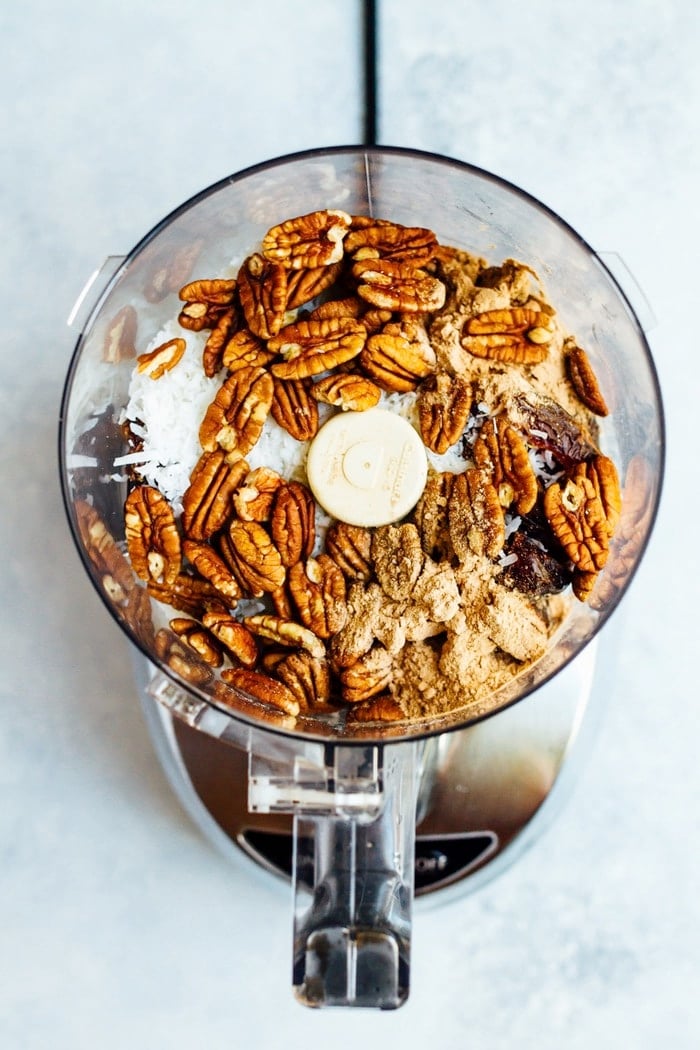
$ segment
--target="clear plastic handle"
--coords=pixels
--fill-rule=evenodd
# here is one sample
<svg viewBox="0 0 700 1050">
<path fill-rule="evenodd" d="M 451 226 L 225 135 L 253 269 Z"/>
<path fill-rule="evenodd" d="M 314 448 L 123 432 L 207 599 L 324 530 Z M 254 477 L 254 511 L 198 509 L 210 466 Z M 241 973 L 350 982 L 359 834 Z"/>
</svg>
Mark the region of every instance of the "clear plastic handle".
<svg viewBox="0 0 700 1050">
<path fill-rule="evenodd" d="M 298 999 L 307 1006 L 353 1006 L 389 1009 L 401 1006 L 408 996 L 417 804 L 424 744 L 420 740 L 391 745 L 359 747 L 328 746 L 320 763 L 313 754 L 295 755 L 286 767 L 283 755 L 264 756 L 256 746 L 250 751 L 249 808 L 255 811 L 294 813 L 294 935 L 293 984 Z"/>
</svg>

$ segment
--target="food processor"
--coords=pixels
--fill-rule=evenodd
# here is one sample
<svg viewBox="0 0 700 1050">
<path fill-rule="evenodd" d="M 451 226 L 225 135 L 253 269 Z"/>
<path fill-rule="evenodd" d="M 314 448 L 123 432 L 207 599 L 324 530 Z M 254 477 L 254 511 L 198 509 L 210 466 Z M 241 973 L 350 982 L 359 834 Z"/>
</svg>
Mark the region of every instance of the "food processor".
<svg viewBox="0 0 700 1050">
<path fill-rule="evenodd" d="M 655 518 L 663 470 L 663 418 L 657 379 L 641 323 L 609 264 L 548 208 L 504 180 L 464 163 L 404 148 L 349 146 L 305 152 L 270 161 L 222 180 L 173 211 L 125 257 L 113 257 L 93 276 L 70 318 L 79 333 L 64 392 L 60 425 L 60 474 L 68 517 L 80 558 L 99 595 L 132 644 L 136 684 L 156 752 L 181 802 L 198 826 L 220 849 L 293 886 L 292 984 L 299 1001 L 310 1006 L 399 1007 L 408 997 L 413 900 L 449 902 L 498 873 L 532 842 L 557 810 L 606 699 L 596 680 L 601 630 L 620 601 L 643 555 Z M 121 420 L 134 364 L 134 345 L 143 350 L 178 307 L 178 288 L 194 277 L 219 274 L 251 253 L 272 225 L 322 208 L 431 228 L 441 242 L 493 260 L 518 258 L 540 274 L 568 330 L 574 332 L 602 376 L 611 412 L 601 425 L 601 446 L 619 467 L 623 506 L 608 560 L 589 601 L 575 604 L 546 655 L 483 701 L 445 714 L 394 723 L 345 723 L 311 715 L 295 718 L 261 707 L 242 694 L 234 707 L 215 688 L 184 645 L 159 645 L 159 629 L 168 616 L 134 574 L 125 553 L 124 505 L 131 481 L 122 465 L 130 450 Z M 612 645 L 611 628 L 601 638 Z"/>
</svg>

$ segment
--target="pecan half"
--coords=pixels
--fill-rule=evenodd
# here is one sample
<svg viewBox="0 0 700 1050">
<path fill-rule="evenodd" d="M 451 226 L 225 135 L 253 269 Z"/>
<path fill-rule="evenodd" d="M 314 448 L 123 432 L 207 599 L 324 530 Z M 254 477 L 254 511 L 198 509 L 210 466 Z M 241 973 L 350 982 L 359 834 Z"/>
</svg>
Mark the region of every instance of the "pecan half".
<svg viewBox="0 0 700 1050">
<path fill-rule="evenodd" d="M 107 363 L 116 363 L 135 357 L 135 343 L 137 331 L 137 314 L 133 306 L 127 304 L 118 311 L 109 324 L 104 337 L 102 355 L 102 360 Z"/>
<path fill-rule="evenodd" d="M 196 620 L 178 617 L 170 620 L 169 625 L 172 631 L 196 652 L 199 657 L 209 666 L 216 668 L 221 667 L 224 661 L 224 652 L 222 647 L 214 636 Z"/>
<path fill-rule="evenodd" d="M 193 540 L 206 540 L 223 528 L 232 515 L 234 509 L 233 496 L 248 473 L 248 463 L 234 453 L 228 454 L 221 449 L 211 452 L 204 452 L 198 461 L 190 477 L 189 485 L 182 497 L 183 510 L 182 523 L 185 534 Z"/>
<path fill-rule="evenodd" d="M 279 488 L 273 504 L 270 522 L 272 538 L 277 549 L 283 566 L 288 567 L 311 556 L 315 542 L 315 502 L 309 489 L 301 483 L 292 481 L 284 484 Z"/>
<path fill-rule="evenodd" d="M 241 578 L 254 596 L 260 597 L 265 593 L 272 592 L 282 585 L 286 576 L 286 571 L 279 551 L 263 526 L 256 521 L 241 521 L 236 519 L 229 525 L 227 538 L 229 542 L 221 550 L 234 574 Z"/>
<path fill-rule="evenodd" d="M 485 473 L 477 468 L 469 468 L 463 473 L 455 475 L 452 482 L 447 507 L 447 513 L 450 541 L 455 554 L 460 561 L 465 561 L 470 551 L 475 554 L 496 558 L 502 549 L 505 541 L 505 519 L 496 490 Z"/>
<path fill-rule="evenodd" d="M 214 279 L 202 279 L 193 281 L 181 287 L 179 291 L 179 298 L 186 303 L 195 302 L 200 302 L 211 306 L 228 307 L 232 304 L 236 287 L 236 279 L 230 279 L 216 278 Z"/>
<path fill-rule="evenodd" d="M 292 652 L 276 661 L 274 673 L 287 687 L 294 696 L 302 713 L 316 712 L 328 710 L 330 706 L 331 686 L 329 668 L 326 660 L 319 659 L 304 650 L 297 652 Z"/>
<path fill-rule="evenodd" d="M 359 358 L 362 368 L 381 388 L 390 392 L 407 392 L 415 389 L 419 383 L 434 371 L 436 364 L 436 357 L 423 326 L 417 323 L 407 321 L 386 324 L 381 331 L 370 336 Z"/>
<path fill-rule="evenodd" d="M 248 668 L 252 668 L 256 665 L 259 655 L 258 643 L 253 635 L 243 624 L 223 610 L 212 610 L 205 613 L 201 620 L 203 624 L 226 650 L 229 655 L 238 663 Z"/>
<path fill-rule="evenodd" d="M 378 258 L 388 259 L 394 262 L 405 262 L 415 267 L 421 267 L 432 258 L 437 247 L 437 238 L 431 230 L 417 227 L 408 227 L 389 221 L 373 221 L 366 225 L 351 229 L 344 241 L 344 251 L 356 259 Z"/>
<path fill-rule="evenodd" d="M 471 384 L 461 377 L 442 372 L 422 384 L 418 398 L 418 408 L 420 429 L 424 444 L 436 454 L 443 454 L 459 440 L 465 430 L 473 401 Z"/>
<path fill-rule="evenodd" d="M 306 269 L 288 270 L 287 275 L 287 309 L 291 310 L 303 305 L 318 296 L 335 282 L 339 275 L 342 267 L 342 263 L 338 263 Z"/>
<path fill-rule="evenodd" d="M 405 715 L 399 703 L 388 692 L 376 696 L 366 701 L 353 704 L 348 713 L 348 723 L 383 722 L 395 722 L 404 719 Z"/>
<path fill-rule="evenodd" d="M 321 554 L 316 558 L 308 558 L 307 563 L 297 562 L 289 568 L 287 583 L 290 594 L 297 610 L 299 619 L 320 638 L 328 639 L 344 625 L 347 616 L 345 579 L 340 569 L 329 555 Z"/>
<path fill-rule="evenodd" d="M 154 640 L 154 647 L 156 655 L 173 671 L 190 684 L 200 686 L 209 683 L 213 677 L 212 667 L 206 663 L 193 648 L 182 642 L 174 632 L 162 628 L 156 634 Z"/>
<path fill-rule="evenodd" d="M 424 555 L 418 530 L 414 524 L 408 523 L 397 526 L 389 525 L 378 528 L 373 535 L 371 545 L 372 560 L 377 579 L 385 594 L 396 600 L 406 599 L 410 595 L 421 572 L 424 561 Z"/>
<path fill-rule="evenodd" d="M 348 317 L 301 321 L 285 326 L 276 337 L 268 341 L 268 349 L 282 355 L 284 360 L 271 365 L 271 372 L 280 379 L 301 379 L 327 371 L 356 357 L 363 348 L 367 335 L 367 330 L 360 322 Z"/>
<path fill-rule="evenodd" d="M 431 557 L 439 560 L 447 555 L 450 549 L 448 518 L 448 504 L 453 482 L 456 475 L 450 472 L 441 472 L 429 471 L 425 487 L 413 513 L 413 517 L 420 536 L 423 551 Z"/>
<path fill-rule="evenodd" d="M 372 534 L 369 529 L 339 521 L 334 521 L 327 530 L 325 541 L 325 549 L 348 579 L 353 580 L 369 581 L 372 576 L 371 553 L 371 542 Z"/>
<path fill-rule="evenodd" d="M 181 338 L 174 338 L 162 344 L 151 351 L 138 356 L 136 366 L 137 372 L 146 374 L 153 380 L 158 380 L 168 371 L 175 367 L 185 353 L 187 343 Z"/>
<path fill-rule="evenodd" d="M 270 228 L 262 239 L 262 254 L 267 259 L 280 262 L 289 269 L 311 269 L 340 262 L 343 256 L 343 241 L 352 220 L 347 213 L 339 210 L 323 210 L 290 219 Z"/>
<path fill-rule="evenodd" d="M 234 371 L 222 385 L 207 410 L 199 430 L 200 444 L 205 451 L 215 451 L 219 446 L 229 452 L 235 450 L 244 457 L 258 441 L 271 406 L 273 395 L 273 381 L 268 372 L 258 367 L 245 367 Z"/>
<path fill-rule="evenodd" d="M 274 390 L 271 408 L 271 415 L 279 425 L 298 441 L 310 440 L 317 434 L 319 422 L 318 409 L 308 382 L 301 379 L 291 379 L 285 380 L 274 377 Z"/>
<path fill-rule="evenodd" d="M 222 364 L 232 372 L 248 367 L 259 367 L 264 368 L 277 356 L 272 352 L 266 349 L 265 343 L 246 328 L 241 328 L 228 339 L 222 351 Z"/>
<path fill-rule="evenodd" d="M 344 410 L 357 411 L 364 411 L 377 405 L 381 396 L 381 390 L 377 385 L 365 377 L 348 373 L 338 373 L 323 377 L 312 386 L 310 393 L 316 401 L 333 405 Z"/>
<path fill-rule="evenodd" d="M 285 482 L 281 475 L 270 468 L 264 466 L 253 469 L 243 478 L 242 483 L 236 490 L 233 496 L 233 504 L 238 517 L 245 521 L 254 521 L 261 522 L 269 520 L 275 496 L 280 488 Z"/>
<path fill-rule="evenodd" d="M 584 572 L 597 572 L 604 567 L 608 557 L 610 540 L 620 514 L 621 498 L 616 468 L 609 458 L 599 455 L 588 461 L 575 465 L 561 480 L 550 485 L 544 495 L 544 512 L 557 539 L 577 570 Z"/>
<path fill-rule="evenodd" d="M 246 618 L 244 622 L 252 633 L 276 644 L 297 649 L 304 649 L 317 659 L 325 659 L 326 651 L 323 643 L 314 632 L 299 624 L 281 617 L 264 614 L 256 614 Z"/>
<path fill-rule="evenodd" d="M 475 463 L 490 479 L 497 491 L 501 506 L 505 509 L 514 504 L 518 514 L 527 514 L 534 507 L 538 494 L 537 478 L 529 458 L 527 446 L 515 428 L 510 425 L 505 415 L 501 414 L 484 422 L 473 445 L 472 454 Z"/>
<path fill-rule="evenodd" d="M 354 262 L 351 273 L 358 282 L 357 292 L 361 298 L 379 308 L 406 313 L 422 312 L 441 308 L 444 304 L 446 291 L 444 284 L 424 270 L 411 264 L 383 259 L 372 259 Z"/>
<path fill-rule="evenodd" d="M 344 318 L 359 319 L 366 310 L 366 304 L 356 296 L 347 296 L 340 299 L 329 299 L 315 307 L 309 314 L 308 320 L 321 320 L 331 318 Z"/>
<path fill-rule="evenodd" d="M 463 328 L 461 343 L 464 348 L 477 357 L 517 364 L 535 364 L 546 359 L 548 352 L 547 345 L 554 335 L 555 325 L 553 315 L 546 310 L 536 310 L 523 307 L 486 311 L 467 320 Z"/>
<path fill-rule="evenodd" d="M 76 500 L 74 506 L 79 530 L 86 552 L 100 576 L 105 590 L 113 602 L 121 604 L 136 586 L 131 567 L 99 514 L 92 505 L 83 500 Z"/>
<path fill-rule="evenodd" d="M 342 668 L 339 673 L 342 697 L 346 702 L 353 703 L 364 701 L 386 690 L 391 683 L 393 667 L 393 661 L 391 655 L 386 649 L 375 647 L 348 667 Z"/>
<path fill-rule="evenodd" d="M 573 388 L 580 400 L 590 411 L 599 416 L 603 417 L 608 415 L 609 409 L 601 392 L 597 378 L 585 351 L 576 345 L 572 345 L 569 349 L 566 356 L 567 371 Z"/>
<path fill-rule="evenodd" d="M 154 599 L 196 618 L 200 618 L 208 608 L 221 605 L 224 600 L 222 596 L 209 581 L 199 576 L 195 577 L 187 573 L 180 573 L 170 585 L 165 585 L 150 581 L 147 586 L 148 592 Z"/>
<path fill-rule="evenodd" d="M 264 704 L 272 707 L 289 715 L 296 716 L 299 712 L 299 705 L 292 692 L 283 683 L 260 672 L 241 667 L 228 668 L 221 672 L 221 677 L 227 684 Z"/>
<path fill-rule="evenodd" d="M 183 552 L 199 574 L 210 582 L 220 594 L 225 596 L 229 603 L 235 605 L 238 599 L 242 597 L 242 590 L 237 580 L 221 557 L 208 544 L 186 539 L 183 544 Z"/>
<path fill-rule="evenodd" d="M 173 511 L 166 499 L 157 489 L 147 485 L 142 485 L 132 490 L 125 502 L 125 535 L 132 568 L 141 579 L 161 583 L 167 586 L 173 583 L 179 574 L 181 565 L 181 543 Z"/>
<path fill-rule="evenodd" d="M 248 327 L 252 333 L 262 339 L 266 340 L 277 334 L 282 326 L 287 306 L 287 272 L 284 266 L 266 259 L 258 253 L 254 253 L 245 260 L 238 273 L 238 291 L 239 299 Z"/>
<path fill-rule="evenodd" d="M 207 339 L 202 354 L 202 363 L 205 374 L 210 378 L 214 377 L 222 367 L 224 351 L 229 340 L 233 335 L 239 323 L 238 312 L 230 308 L 220 316 Z"/>
</svg>

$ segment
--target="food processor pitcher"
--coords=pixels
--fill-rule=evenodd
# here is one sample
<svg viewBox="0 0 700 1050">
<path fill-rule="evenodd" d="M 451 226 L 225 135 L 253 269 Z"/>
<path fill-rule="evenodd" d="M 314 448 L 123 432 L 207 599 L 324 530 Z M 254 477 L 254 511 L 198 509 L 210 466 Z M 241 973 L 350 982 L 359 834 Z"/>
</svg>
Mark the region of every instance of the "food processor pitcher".
<svg viewBox="0 0 700 1050">
<path fill-rule="evenodd" d="M 136 666 L 155 743 L 174 781 L 193 774 L 185 756 L 204 745 L 200 770 L 226 787 L 233 762 L 232 793 L 244 775 L 249 814 L 269 814 L 294 845 L 289 870 L 294 882 L 294 987 L 307 1005 L 399 1006 L 408 995 L 411 915 L 416 872 L 449 868 L 447 855 L 433 849 L 416 869 L 416 828 L 446 785 L 441 773 L 458 740 L 461 784 L 475 736 L 498 724 L 520 730 L 510 710 L 535 709 L 553 689 L 564 696 L 550 715 L 556 722 L 570 692 L 589 690 L 593 641 L 626 590 L 649 538 L 659 497 L 663 463 L 663 423 L 658 385 L 646 340 L 631 305 L 598 255 L 556 215 L 517 188 L 472 166 L 425 153 L 394 148 L 339 147 L 289 156 L 249 169 L 204 191 L 168 216 L 124 258 L 110 262 L 91 310 L 78 310 L 80 334 L 66 384 L 61 414 L 60 469 L 66 508 L 78 551 L 99 594 L 136 649 Z M 266 704 L 244 667 L 224 681 L 202 656 L 206 632 L 196 633 L 206 588 L 191 576 L 174 576 L 167 596 L 135 573 L 127 553 L 124 507 L 144 459 L 123 419 L 136 359 L 162 330 L 172 334 L 162 359 L 149 355 L 148 368 L 172 368 L 178 331 L 166 328 L 182 305 L 177 293 L 195 278 L 228 273 L 256 250 L 268 229 L 290 218 L 319 212 L 373 217 L 433 231 L 440 242 L 488 259 L 518 260 L 541 276 L 568 330 L 576 333 L 601 378 L 610 412 L 600 423 L 601 445 L 620 471 L 622 502 L 604 571 L 591 574 L 589 600 L 573 603 L 548 649 L 521 672 L 466 704 L 395 720 L 343 718 L 328 708 L 305 712 L 281 703 Z M 266 658 L 274 662 L 297 638 L 263 602 L 253 616 L 260 631 L 274 642 Z M 161 463 L 198 458 L 197 438 L 177 423 L 185 405 L 174 404 L 170 431 L 178 449 L 160 449 Z M 180 614 L 183 637 L 174 632 L 172 616 Z M 469 801 L 455 796 L 449 802 L 454 812 Z M 483 863 L 493 846 L 489 836 L 478 862 Z M 533 434 L 552 422 L 534 419 Z"/>
</svg>

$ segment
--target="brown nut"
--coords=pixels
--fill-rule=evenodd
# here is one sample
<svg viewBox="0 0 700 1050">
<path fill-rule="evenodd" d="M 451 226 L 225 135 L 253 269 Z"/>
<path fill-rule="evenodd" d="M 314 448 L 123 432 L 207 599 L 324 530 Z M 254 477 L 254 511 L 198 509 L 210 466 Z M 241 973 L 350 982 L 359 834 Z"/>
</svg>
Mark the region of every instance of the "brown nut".
<svg viewBox="0 0 700 1050">
<path fill-rule="evenodd" d="M 547 345 L 554 335 L 555 325 L 553 316 L 549 311 L 531 309 L 523 307 L 514 307 L 509 309 L 498 309 L 484 312 L 468 319 L 463 328 L 461 343 L 464 348 L 477 357 L 517 364 L 536 364 L 546 359 L 548 352 Z"/>
<path fill-rule="evenodd" d="M 418 406 L 420 429 L 425 445 L 437 454 L 443 454 L 460 439 L 466 427 L 473 401 L 471 384 L 459 376 L 452 376 L 443 372 L 422 384 L 418 398 Z"/>
<path fill-rule="evenodd" d="M 410 264 L 415 267 L 421 267 L 432 258 L 437 247 L 437 238 L 431 230 L 417 227 L 408 227 L 389 221 L 371 221 L 369 224 L 354 228 L 347 234 L 344 243 L 344 251 L 356 259 L 371 258 L 371 252 L 376 253 L 374 257 Z"/>
<path fill-rule="evenodd" d="M 400 525 L 387 525 L 376 529 L 372 537 L 371 548 L 372 561 L 377 580 L 387 596 L 396 600 L 407 599 L 411 594 L 420 574 L 425 560 L 418 529 L 414 524 L 407 523 Z"/>
<path fill-rule="evenodd" d="M 425 487 L 413 513 L 413 517 L 420 536 L 423 551 L 431 557 L 440 560 L 448 556 L 450 549 L 448 518 L 448 504 L 453 482 L 456 475 L 450 472 L 441 472 L 429 471 Z"/>
<path fill-rule="evenodd" d="M 287 306 L 287 270 L 280 264 L 266 259 L 257 252 L 245 259 L 238 273 L 238 291 L 240 304 L 248 327 L 253 334 L 264 340 L 268 339 L 277 334 L 282 326 Z"/>
<path fill-rule="evenodd" d="M 327 639 L 343 627 L 347 617 L 345 579 L 341 571 L 329 555 L 320 554 L 317 558 L 308 558 L 306 563 L 298 562 L 289 567 L 287 583 L 290 594 L 302 623 L 319 637 Z"/>
<path fill-rule="evenodd" d="M 223 528 L 232 516 L 234 509 L 234 495 L 248 473 L 248 463 L 234 453 L 228 455 L 222 448 L 212 452 L 203 453 L 191 474 L 189 485 L 182 497 L 183 510 L 182 523 L 185 534 L 193 540 L 206 540 Z"/>
<path fill-rule="evenodd" d="M 199 619 L 208 608 L 222 604 L 222 596 L 208 580 L 185 573 L 180 573 L 172 584 L 167 585 L 151 582 L 147 585 L 148 593 L 156 600 L 170 606 L 195 618 Z"/>
<path fill-rule="evenodd" d="M 273 379 L 263 368 L 246 367 L 233 372 L 222 385 L 207 410 L 199 430 L 200 443 L 205 451 L 215 451 L 219 446 L 229 452 L 234 450 L 244 457 L 252 449 L 260 437 L 271 406 L 273 395 Z"/>
<path fill-rule="evenodd" d="M 169 294 L 177 292 L 190 275 L 204 245 L 203 238 L 174 247 L 170 244 L 154 252 L 148 249 L 144 253 L 144 259 L 148 262 L 149 268 L 148 276 L 144 286 L 144 296 L 149 303 L 161 302 Z"/>
<path fill-rule="evenodd" d="M 214 636 L 196 620 L 178 617 L 170 620 L 169 625 L 172 631 L 196 652 L 199 657 L 209 666 L 216 668 L 222 667 L 224 659 L 223 648 Z"/>
<path fill-rule="evenodd" d="M 262 253 L 265 258 L 282 264 L 289 269 L 312 269 L 337 263 L 343 258 L 343 241 L 351 221 L 349 214 L 339 210 L 323 210 L 290 219 L 270 228 L 262 239 Z"/>
<path fill-rule="evenodd" d="M 137 314 L 133 306 L 127 304 L 118 311 L 109 324 L 103 342 L 102 360 L 107 363 L 116 363 L 135 357 L 135 344 L 137 332 Z"/>
<path fill-rule="evenodd" d="M 241 667 L 228 668 L 221 672 L 222 679 L 230 686 L 247 694 L 263 704 L 268 705 L 288 715 L 295 716 L 299 714 L 299 705 L 292 692 L 283 683 L 260 672 Z"/>
<path fill-rule="evenodd" d="M 580 400 L 590 411 L 599 416 L 604 417 L 608 415 L 608 407 L 600 389 L 597 378 L 585 351 L 576 345 L 572 345 L 569 349 L 566 358 L 568 374 L 573 388 Z"/>
<path fill-rule="evenodd" d="M 286 306 L 288 310 L 295 309 L 313 300 L 334 283 L 340 274 L 342 263 L 338 263 L 318 267 L 293 270 L 287 271 L 287 301 Z"/>
<path fill-rule="evenodd" d="M 224 365 L 223 357 L 226 346 L 238 327 L 239 319 L 237 312 L 233 309 L 228 309 L 220 316 L 211 331 L 204 346 L 202 357 L 202 363 L 205 374 L 210 378 L 214 377 Z"/>
<path fill-rule="evenodd" d="M 369 337 L 359 359 L 362 369 L 383 389 L 389 392 L 407 392 L 415 389 L 421 381 L 433 372 L 436 366 L 436 358 L 424 328 L 420 323 L 406 321 L 386 324 L 383 329 Z"/>
<path fill-rule="evenodd" d="M 307 380 L 291 379 L 286 380 L 275 378 L 271 414 L 277 423 L 298 441 L 306 441 L 312 439 L 318 431 L 319 420 L 317 404 L 311 395 L 312 391 Z"/>
<path fill-rule="evenodd" d="M 505 510 L 514 503 L 517 513 L 521 515 L 529 513 L 535 505 L 538 494 L 537 478 L 529 458 L 527 447 L 521 436 L 509 422 L 504 414 L 487 419 L 482 425 L 472 448 L 473 461 L 490 479 L 497 491 L 501 505 Z"/>
<path fill-rule="evenodd" d="M 347 719 L 349 723 L 388 722 L 395 722 L 404 719 L 405 715 L 399 703 L 388 693 L 382 693 L 366 701 L 353 704 L 349 710 Z"/>
<path fill-rule="evenodd" d="M 174 338 L 162 344 L 151 351 L 138 356 L 136 368 L 139 373 L 145 373 L 153 380 L 158 380 L 168 371 L 175 367 L 185 353 L 187 343 L 181 338 Z"/>
<path fill-rule="evenodd" d="M 325 549 L 349 580 L 369 581 L 372 576 L 371 553 L 371 540 L 372 534 L 369 529 L 339 521 L 335 521 L 328 528 L 325 539 Z"/>
<path fill-rule="evenodd" d="M 142 485 L 132 490 L 125 502 L 125 535 L 130 559 L 133 570 L 143 580 L 171 585 L 179 575 L 181 564 L 181 543 L 172 509 L 163 495 L 156 489 L 147 485 Z"/>
<path fill-rule="evenodd" d="M 264 368 L 277 356 L 272 352 L 266 349 L 264 342 L 246 328 L 242 328 L 232 334 L 224 346 L 222 353 L 222 364 L 232 372 L 247 367 L 257 367 Z"/>
<path fill-rule="evenodd" d="M 557 539 L 577 570 L 586 573 L 597 572 L 604 567 L 608 557 L 610 540 L 620 514 L 621 498 L 616 468 L 609 458 L 599 455 L 588 461 L 577 464 L 561 479 L 548 487 L 544 495 L 544 512 Z"/>
<path fill-rule="evenodd" d="M 468 560 L 469 552 L 495 559 L 503 548 L 505 540 L 505 519 L 496 490 L 485 473 L 477 468 L 469 468 L 463 473 L 455 475 L 451 485 L 447 508 L 447 513 L 450 541 L 455 554 L 460 561 Z"/>
<path fill-rule="evenodd" d="M 244 622 L 252 633 L 277 645 L 305 650 L 318 659 L 325 659 L 326 651 L 323 643 L 314 632 L 299 624 L 281 617 L 264 614 L 256 614 L 246 618 Z"/>
<path fill-rule="evenodd" d="M 367 700 L 372 697 L 385 691 L 391 683 L 393 671 L 393 661 L 391 655 L 387 650 L 376 646 L 350 666 L 342 668 L 339 673 L 342 698 L 349 703 L 355 703 Z"/>
<path fill-rule="evenodd" d="M 219 594 L 225 596 L 229 603 L 235 604 L 243 595 L 241 587 L 222 558 L 208 544 L 186 539 L 183 544 L 183 550 L 185 555 L 200 575 L 209 581 Z"/>
<path fill-rule="evenodd" d="M 375 406 L 379 402 L 381 395 L 381 390 L 376 384 L 362 376 L 349 373 L 340 373 L 326 376 L 322 378 L 312 386 L 310 393 L 316 401 L 333 405 L 349 411 L 364 411 Z"/>
<path fill-rule="evenodd" d="M 315 542 L 315 502 L 309 489 L 301 483 L 292 481 L 281 486 L 276 495 L 271 514 L 270 525 L 272 538 L 279 553 L 282 565 L 288 567 L 311 556 Z"/>
<path fill-rule="evenodd" d="M 404 262 L 396 262 L 386 259 L 368 259 L 355 262 L 352 268 L 352 275 L 358 283 L 357 290 L 359 296 L 373 306 L 403 313 L 412 313 L 436 310 L 444 306 L 446 290 L 443 283 L 420 268 Z"/>
<path fill-rule="evenodd" d="M 136 587 L 132 568 L 98 513 L 92 505 L 83 500 L 76 500 L 74 506 L 79 531 L 87 554 L 101 578 L 105 590 L 113 602 L 121 604 Z"/>
<path fill-rule="evenodd" d="M 211 306 L 230 307 L 236 288 L 236 279 L 229 279 L 219 278 L 215 279 L 202 279 L 191 282 L 181 287 L 178 294 L 180 299 L 186 303 L 195 302 L 200 302 Z"/>
<path fill-rule="evenodd" d="M 258 467 L 246 474 L 233 496 L 233 505 L 240 520 L 261 522 L 269 520 L 275 497 L 279 489 L 285 482 L 281 475 L 267 467 Z"/>
<path fill-rule="evenodd" d="M 235 576 L 241 578 L 253 596 L 261 597 L 265 593 L 273 592 L 285 582 L 286 570 L 279 551 L 263 526 L 257 522 L 234 520 L 229 527 L 227 535 L 228 543 L 221 551 Z"/>
<path fill-rule="evenodd" d="M 326 660 L 319 659 L 304 650 L 297 652 L 292 652 L 279 658 L 279 654 L 274 655 L 278 657 L 275 663 L 274 673 L 290 691 L 294 696 L 302 713 L 321 712 L 330 709 L 331 686 L 329 668 Z"/>
<path fill-rule="evenodd" d="M 366 329 L 359 321 L 346 317 L 299 321 L 282 329 L 278 335 L 268 341 L 268 349 L 282 355 L 284 360 L 271 365 L 272 374 L 281 379 L 301 379 L 322 373 L 345 363 L 358 355 L 364 346 L 367 334 Z"/>
<path fill-rule="evenodd" d="M 213 610 L 205 613 L 202 618 L 203 625 L 217 639 L 236 663 L 248 668 L 252 668 L 257 664 L 259 653 L 258 643 L 255 638 L 247 628 L 234 617 L 221 610 Z"/>
</svg>

